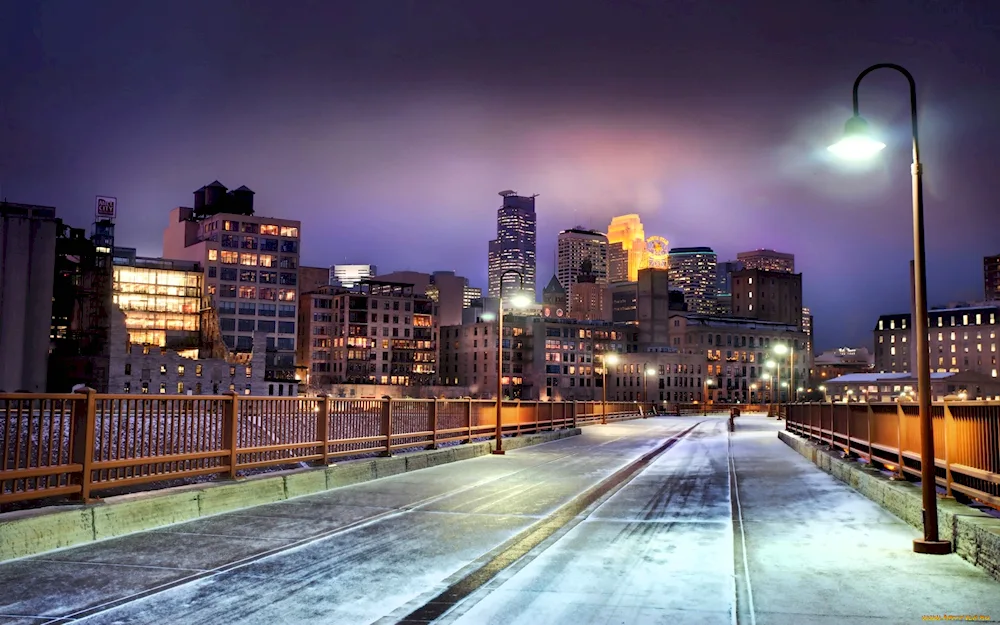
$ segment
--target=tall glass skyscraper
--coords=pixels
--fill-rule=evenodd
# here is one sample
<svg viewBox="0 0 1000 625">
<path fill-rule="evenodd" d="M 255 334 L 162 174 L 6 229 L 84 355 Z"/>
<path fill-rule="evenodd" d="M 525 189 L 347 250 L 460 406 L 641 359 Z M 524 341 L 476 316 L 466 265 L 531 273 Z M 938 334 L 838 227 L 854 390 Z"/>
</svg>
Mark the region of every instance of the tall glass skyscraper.
<svg viewBox="0 0 1000 625">
<path fill-rule="evenodd" d="M 499 297 L 501 292 L 500 276 L 507 270 L 517 270 L 523 277 L 523 292 L 534 300 L 536 296 L 536 227 L 535 196 L 526 197 L 517 195 L 513 190 L 499 192 L 504 201 L 497 214 L 497 238 L 489 242 L 488 267 L 488 296 L 495 298 Z M 508 274 L 504 279 L 503 295 L 508 298 L 517 292 L 520 281 L 516 275 Z"/>
<path fill-rule="evenodd" d="M 689 311 L 705 314 L 715 314 L 717 310 L 716 294 L 717 284 L 717 255 L 710 247 L 691 247 L 689 248 L 673 248 L 669 254 L 669 281 L 671 286 L 683 291 Z"/>
</svg>

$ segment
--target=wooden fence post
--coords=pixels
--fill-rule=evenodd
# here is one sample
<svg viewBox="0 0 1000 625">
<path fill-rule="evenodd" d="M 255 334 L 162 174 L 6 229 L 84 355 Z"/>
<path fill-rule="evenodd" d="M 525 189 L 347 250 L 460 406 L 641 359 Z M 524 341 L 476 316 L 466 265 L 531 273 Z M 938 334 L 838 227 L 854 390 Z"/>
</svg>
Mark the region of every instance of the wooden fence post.
<svg viewBox="0 0 1000 625">
<path fill-rule="evenodd" d="M 946 498 L 953 498 L 952 485 L 951 459 L 953 458 L 952 447 L 956 437 L 954 429 L 955 425 L 954 418 L 952 414 L 946 398 L 943 402 L 944 420 L 944 439 L 945 455 L 946 479 Z"/>
<path fill-rule="evenodd" d="M 326 393 L 318 395 L 318 409 L 316 413 L 316 438 L 318 443 L 319 463 L 324 466 L 329 463 L 329 420 L 330 416 L 329 397 Z"/>
<path fill-rule="evenodd" d="M 384 397 L 382 400 L 381 412 L 382 430 L 385 436 L 385 450 L 380 454 L 384 457 L 390 457 L 392 454 L 392 424 L 391 405 L 392 399 L 389 397 Z"/>
<path fill-rule="evenodd" d="M 92 467 L 94 459 L 94 450 L 96 439 L 96 390 L 92 388 L 83 388 L 76 391 L 84 396 L 80 399 L 74 401 L 72 414 L 73 422 L 73 438 L 72 463 L 81 465 L 80 485 L 81 489 L 78 497 L 85 503 L 92 501 L 90 495 L 93 483 Z"/>
<path fill-rule="evenodd" d="M 438 401 L 436 397 L 428 404 L 429 410 L 429 416 L 428 414 L 430 428 L 432 435 L 431 441 L 429 449 L 437 449 L 438 447 L 437 441 L 438 431 Z"/>
<path fill-rule="evenodd" d="M 238 467 L 238 449 L 239 445 L 238 432 L 239 396 L 236 391 L 229 391 L 224 395 L 228 398 L 224 404 L 223 425 L 223 434 L 224 438 L 223 443 L 225 449 L 229 454 L 228 478 L 233 480 L 237 479 Z"/>
</svg>

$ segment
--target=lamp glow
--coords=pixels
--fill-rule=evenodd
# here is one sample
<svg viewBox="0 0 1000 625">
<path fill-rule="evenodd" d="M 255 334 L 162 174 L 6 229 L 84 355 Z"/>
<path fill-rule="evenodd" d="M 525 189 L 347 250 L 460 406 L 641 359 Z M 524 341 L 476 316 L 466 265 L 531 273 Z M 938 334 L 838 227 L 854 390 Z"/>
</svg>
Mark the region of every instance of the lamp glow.
<svg viewBox="0 0 1000 625">
<path fill-rule="evenodd" d="M 839 158 L 847 160 L 863 160 L 871 158 L 887 146 L 873 137 L 865 120 L 859 116 L 854 116 L 847 121 L 843 138 L 836 143 L 828 147 L 829 151 Z"/>
<path fill-rule="evenodd" d="M 783 344 L 776 344 L 773 349 L 776 354 L 783 355 L 788 353 L 788 347 Z"/>
<path fill-rule="evenodd" d="M 650 368 L 646 370 L 646 374 L 649 375 L 656 375 L 656 370 Z"/>
<path fill-rule="evenodd" d="M 518 294 L 513 297 L 510 302 L 511 306 L 515 308 L 524 308 L 530 305 L 531 301 L 526 295 L 522 294 Z"/>
<path fill-rule="evenodd" d="M 614 365 L 618 363 L 619 359 L 617 355 L 613 353 L 611 353 L 604 356 L 604 363 L 610 365 Z"/>
</svg>

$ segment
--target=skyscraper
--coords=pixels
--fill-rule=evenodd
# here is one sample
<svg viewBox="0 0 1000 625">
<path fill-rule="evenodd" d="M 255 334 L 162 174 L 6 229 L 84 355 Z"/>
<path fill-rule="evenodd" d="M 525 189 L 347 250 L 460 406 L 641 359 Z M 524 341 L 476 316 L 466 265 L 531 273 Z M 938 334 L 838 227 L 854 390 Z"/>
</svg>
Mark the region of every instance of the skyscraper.
<svg viewBox="0 0 1000 625">
<path fill-rule="evenodd" d="M 745 269 L 756 269 L 766 271 L 772 271 L 790 273 L 795 273 L 794 260 L 794 255 L 775 251 L 770 249 L 758 249 L 753 251 L 741 252 L 737 254 L 737 261 L 742 262 Z"/>
<path fill-rule="evenodd" d="M 984 257 L 984 292 L 986 301 L 991 301 L 1000 300 L 1000 255 Z"/>
<path fill-rule="evenodd" d="M 705 314 L 715 314 L 717 310 L 717 255 L 710 247 L 691 247 L 689 248 L 675 248 L 669 252 L 669 282 L 672 287 L 684 292 L 685 300 L 689 311 Z"/>
<path fill-rule="evenodd" d="M 606 285 L 608 281 L 608 239 L 603 233 L 578 227 L 560 232 L 557 243 L 558 253 L 556 274 L 561 285 L 566 289 L 569 301 L 573 302 L 573 292 L 582 263 L 586 260 L 590 260 L 590 270 L 591 276 L 597 284 Z"/>
<path fill-rule="evenodd" d="M 717 314 L 726 316 L 731 314 L 732 310 L 731 306 L 732 294 L 732 274 L 744 269 L 742 261 L 725 261 L 717 264 L 717 277 L 716 286 L 717 308 Z"/>
<path fill-rule="evenodd" d="M 624 249 L 622 242 L 608 243 L 608 282 L 611 284 L 629 281 L 629 266 L 628 262 L 629 252 Z"/>
<path fill-rule="evenodd" d="M 504 201 L 497 214 L 497 238 L 489 242 L 488 269 L 488 293 L 490 297 L 498 298 L 501 293 L 501 275 L 508 270 L 514 270 L 520 273 L 523 278 L 523 292 L 534 300 L 536 296 L 536 227 L 535 196 L 526 197 L 517 195 L 512 189 L 499 192 Z M 505 276 L 503 280 L 503 295 L 507 299 L 517 291 L 520 284 L 518 277 L 512 273 Z"/>
<path fill-rule="evenodd" d="M 644 230 L 638 214 L 631 214 L 614 217 L 609 225 L 607 237 L 609 244 L 621 243 L 622 250 L 628 254 L 628 270 L 627 281 L 637 281 L 639 271 L 647 266 L 646 244 Z"/>
</svg>

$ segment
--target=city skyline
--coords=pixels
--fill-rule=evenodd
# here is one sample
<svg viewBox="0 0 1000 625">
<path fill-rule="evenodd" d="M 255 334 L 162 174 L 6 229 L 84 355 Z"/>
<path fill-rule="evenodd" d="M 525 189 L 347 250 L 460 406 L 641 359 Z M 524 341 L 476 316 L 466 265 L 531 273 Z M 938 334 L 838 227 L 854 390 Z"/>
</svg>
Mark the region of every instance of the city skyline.
<svg viewBox="0 0 1000 625">
<path fill-rule="evenodd" d="M 990 200 L 1000 192 L 988 166 L 997 148 L 995 77 L 996 39 L 980 22 L 996 22 L 994 8 L 972 11 L 889 0 L 875 9 L 862 1 L 821 8 L 779 3 L 757 11 L 692 9 L 680 19 L 667 7 L 606 9 L 581 1 L 569 20 L 564 12 L 524 5 L 533 25 L 512 33 L 523 44 L 498 56 L 490 43 L 513 36 L 493 10 L 444 3 L 404 27 L 366 7 L 329 23 L 341 34 L 329 38 L 326 8 L 236 12 L 224 2 L 126 10 L 126 3 L 109 2 L 92 9 L 30 2 L 4 6 L 0 30 L 16 62 L 0 69 L 10 94 L 0 104 L 0 140 L 15 148 L 0 157 L 1 194 L 11 201 L 55 206 L 61 219 L 85 227 L 95 194 L 116 195 L 120 204 L 118 240 L 154 256 L 168 214 L 206 179 L 242 180 L 258 192 L 259 214 L 304 221 L 302 264 L 317 266 L 356 261 L 398 270 L 453 269 L 486 287 L 482 248 L 493 236 L 496 188 L 541 194 L 538 200 L 538 284 L 547 283 L 557 231 L 579 225 L 603 231 L 612 215 L 638 212 L 649 232 L 664 233 L 674 247 L 710 246 L 726 261 L 740 251 L 762 247 L 794 252 L 804 285 L 804 302 L 817 318 L 817 348 L 866 345 L 878 315 L 909 310 L 910 218 L 905 86 L 891 77 L 872 78 L 861 93 L 864 114 L 890 145 L 883 159 L 866 172 L 848 171 L 817 156 L 838 135 L 849 112 L 851 82 L 862 68 L 879 61 L 898 61 L 914 71 L 920 93 L 926 181 L 930 304 L 981 298 L 983 256 L 999 253 L 992 234 L 1000 225 Z M 788 35 L 754 56 L 743 53 L 779 31 Z M 685 48 L 703 62 L 663 64 Z M 578 33 L 599 24 L 606 37 L 597 43 Z M 833 33 L 852 32 L 850 49 Z M 477 44 L 462 35 L 477 27 Z M 285 32 L 299 33 L 291 46 Z"/>
</svg>

